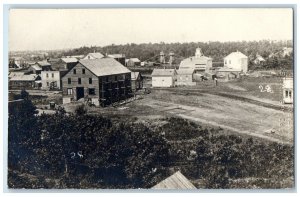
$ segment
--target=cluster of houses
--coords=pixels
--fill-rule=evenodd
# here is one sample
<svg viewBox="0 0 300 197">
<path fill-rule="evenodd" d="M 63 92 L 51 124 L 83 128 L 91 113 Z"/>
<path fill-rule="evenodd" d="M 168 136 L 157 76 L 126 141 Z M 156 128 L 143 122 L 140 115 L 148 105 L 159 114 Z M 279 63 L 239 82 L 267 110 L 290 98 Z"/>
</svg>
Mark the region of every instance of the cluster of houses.
<svg viewBox="0 0 300 197">
<path fill-rule="evenodd" d="M 73 56 L 61 58 L 51 62 L 50 60 L 37 62 L 31 65 L 27 69 L 9 73 L 9 89 L 32 89 L 55 90 L 61 90 L 63 97 L 63 103 L 68 103 L 82 99 L 90 102 L 96 105 L 100 105 L 104 106 L 130 97 L 133 92 L 143 87 L 142 78 L 139 72 L 131 72 L 125 65 L 125 56 L 120 54 L 104 55 L 100 53 L 90 53 L 83 57 L 81 56 L 75 57 Z"/>
<path fill-rule="evenodd" d="M 205 80 L 213 80 L 228 81 L 235 78 L 239 78 L 241 74 L 247 73 L 248 69 L 248 57 L 239 51 L 233 52 L 224 58 L 224 66 L 220 68 L 214 68 L 212 65 L 212 58 L 205 56 L 200 48 L 197 48 L 194 56 L 182 60 L 179 66 L 179 69 L 154 69 L 152 75 L 152 87 L 163 87 L 186 86 L 194 86 L 197 82 Z"/>
<path fill-rule="evenodd" d="M 61 90 L 63 97 L 63 103 L 68 103 L 82 99 L 91 103 L 104 106 L 128 98 L 136 91 L 143 88 L 143 78 L 139 72 L 132 72 L 129 68 L 141 65 L 141 61 L 136 58 L 126 59 L 124 54 L 109 54 L 104 55 L 98 52 L 94 52 L 86 55 L 69 56 L 57 59 L 49 59 L 28 64 L 26 69 L 17 69 L 9 73 L 9 89 L 31 89 L 54 90 Z M 249 58 L 239 51 L 233 52 L 228 55 L 224 58 L 223 67 L 212 67 L 212 58 L 204 55 L 201 48 L 197 48 L 194 56 L 182 60 L 178 69 L 166 69 L 164 68 L 154 69 L 151 75 L 153 87 L 195 86 L 199 82 L 204 80 L 227 81 L 238 78 L 248 72 Z M 14 60 L 13 64 L 24 65 L 25 63 L 23 59 Z M 256 62 L 259 63 L 265 60 L 261 56 L 257 55 Z M 160 56 L 160 63 L 165 63 L 164 55 L 161 51 Z M 288 93 L 284 93 L 285 97 L 291 98 L 292 92 L 288 89 Z M 174 53 L 170 53 L 169 63 L 173 61 Z"/>
</svg>

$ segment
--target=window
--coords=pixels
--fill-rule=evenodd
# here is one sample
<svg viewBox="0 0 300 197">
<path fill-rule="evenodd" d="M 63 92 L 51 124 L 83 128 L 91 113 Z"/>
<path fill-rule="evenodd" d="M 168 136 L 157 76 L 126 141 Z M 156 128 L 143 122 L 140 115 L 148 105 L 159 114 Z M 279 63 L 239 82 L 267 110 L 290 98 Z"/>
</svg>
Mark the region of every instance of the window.
<svg viewBox="0 0 300 197">
<path fill-rule="evenodd" d="M 92 78 L 89 78 L 89 84 L 92 84 Z"/>
<path fill-rule="evenodd" d="M 52 73 L 52 78 L 54 78 L 54 73 Z"/>
<path fill-rule="evenodd" d="M 49 86 L 49 82 L 47 82 L 47 88 Z"/>
<path fill-rule="evenodd" d="M 70 95 L 74 94 L 73 93 L 73 89 L 72 88 L 68 88 L 67 90 L 67 94 Z"/>
<path fill-rule="evenodd" d="M 289 96 L 291 99 L 292 95 L 291 93 L 293 92 L 289 91 Z"/>
<path fill-rule="evenodd" d="M 227 61 L 225 59 L 225 64 L 227 64 Z"/>
<path fill-rule="evenodd" d="M 95 95 L 95 88 L 90 88 L 88 89 L 89 91 L 89 95 Z"/>
<path fill-rule="evenodd" d="M 49 74 L 47 72 L 46 75 L 47 79 L 49 76 Z"/>
<path fill-rule="evenodd" d="M 115 81 L 119 80 L 118 79 L 117 75 L 116 77 L 115 75 Z"/>
<path fill-rule="evenodd" d="M 68 78 L 68 84 L 71 84 L 71 78 Z"/>
<path fill-rule="evenodd" d="M 287 99 L 289 92 L 287 89 L 285 92 L 285 96 Z"/>
<path fill-rule="evenodd" d="M 76 74 L 76 69 L 74 69 L 73 72 L 73 74 Z"/>
<path fill-rule="evenodd" d="M 85 74 L 85 69 L 82 69 L 82 74 Z"/>
<path fill-rule="evenodd" d="M 81 84 L 81 78 L 78 78 L 78 84 Z"/>
</svg>

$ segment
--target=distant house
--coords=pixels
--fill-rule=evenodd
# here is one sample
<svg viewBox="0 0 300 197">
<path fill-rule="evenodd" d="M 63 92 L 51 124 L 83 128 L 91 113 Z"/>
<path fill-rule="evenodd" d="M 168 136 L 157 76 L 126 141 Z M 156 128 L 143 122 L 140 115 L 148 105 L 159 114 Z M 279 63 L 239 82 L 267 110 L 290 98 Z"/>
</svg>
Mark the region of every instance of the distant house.
<svg viewBox="0 0 300 197">
<path fill-rule="evenodd" d="M 125 66 L 125 59 L 126 59 L 124 54 L 109 54 L 108 57 L 113 58 L 119 62 L 123 65 Z"/>
<path fill-rule="evenodd" d="M 28 69 L 30 71 L 34 74 L 41 74 L 42 69 L 39 65 L 35 63 L 36 64 L 31 65 Z"/>
<path fill-rule="evenodd" d="M 239 78 L 240 76 L 240 70 L 238 69 L 236 69 L 225 67 L 221 68 L 216 72 L 217 79 L 221 81 L 225 81 L 223 82 L 229 81 L 233 79 Z"/>
<path fill-rule="evenodd" d="M 9 80 L 9 89 L 31 89 L 38 88 L 37 84 L 35 82 L 38 80 L 40 80 L 40 77 L 36 74 L 27 74 L 29 75 L 23 74 L 24 75 L 20 74 L 21 75 L 16 75 L 11 77 Z"/>
<path fill-rule="evenodd" d="M 181 62 L 179 66 L 179 70 L 184 69 L 192 69 L 196 72 L 194 73 L 203 73 L 211 69 L 212 67 L 212 58 L 204 56 L 202 52 L 201 48 L 197 48 L 195 54 L 195 56 L 190 57 L 183 60 Z"/>
<path fill-rule="evenodd" d="M 193 78 L 193 76 L 195 72 L 195 70 L 191 68 L 189 69 L 180 69 L 176 71 L 177 73 L 177 80 L 176 84 L 179 86 L 191 86 L 196 85 L 196 83 Z"/>
<path fill-rule="evenodd" d="M 73 56 L 68 56 L 65 58 L 77 58 L 75 59 L 80 60 L 84 58 L 86 56 L 82 55 L 71 55 Z"/>
<path fill-rule="evenodd" d="M 131 58 L 127 61 L 127 65 L 125 66 L 131 67 L 140 66 L 141 65 L 141 61 L 137 58 Z"/>
<path fill-rule="evenodd" d="M 78 63 L 78 59 L 74 57 L 69 57 L 71 58 L 61 58 L 62 64 L 64 65 L 64 69 L 70 70 L 72 68 Z"/>
<path fill-rule="evenodd" d="M 293 103 L 293 95 L 294 97 L 293 88 L 294 90 L 293 85 L 293 78 L 291 77 L 285 77 L 287 78 L 283 78 L 283 102 L 284 104 L 288 103 L 289 104 Z"/>
<path fill-rule="evenodd" d="M 256 55 L 256 59 L 252 62 L 254 62 L 254 64 L 258 65 L 266 61 L 262 56 L 258 55 Z"/>
<path fill-rule="evenodd" d="M 83 59 L 99 59 L 104 58 L 104 55 L 98 52 L 96 53 L 90 53 L 86 55 Z"/>
<path fill-rule="evenodd" d="M 224 58 L 224 67 L 230 68 L 236 70 L 240 70 L 238 71 L 242 72 L 246 73 L 248 70 L 248 57 L 242 53 L 238 51 L 237 52 L 233 52 Z"/>
<path fill-rule="evenodd" d="M 41 74 L 41 79 L 42 87 L 40 88 L 47 90 L 60 90 L 61 88 L 61 73 L 62 72 L 53 70 L 54 71 L 42 71 Z"/>
<path fill-rule="evenodd" d="M 283 57 L 288 56 L 290 56 L 293 51 L 293 48 L 288 47 L 284 47 L 282 50 L 282 55 Z"/>
<path fill-rule="evenodd" d="M 151 188 L 152 189 L 198 189 L 179 171 L 178 171 L 172 175 L 159 183 Z"/>
<path fill-rule="evenodd" d="M 81 60 L 70 70 L 62 77 L 63 97 L 63 103 L 68 103 L 82 99 L 85 101 L 91 102 L 97 106 L 105 106 L 113 103 L 127 98 L 131 96 L 131 71 L 129 70 L 116 60 L 112 58 L 103 58 L 99 59 L 87 59 Z"/>
<path fill-rule="evenodd" d="M 51 65 L 49 62 L 45 61 L 40 61 L 38 62 L 34 65 L 38 65 L 42 70 L 43 71 L 48 71 L 52 70 Z"/>
<path fill-rule="evenodd" d="M 143 88 L 143 79 L 140 73 L 141 72 L 131 72 L 131 86 L 133 91 L 136 91 L 142 88 Z"/>
<path fill-rule="evenodd" d="M 10 61 L 12 64 L 13 66 L 14 64 L 16 68 L 22 68 L 26 67 L 27 63 L 27 61 L 22 57 L 12 57 L 11 56 Z"/>
<path fill-rule="evenodd" d="M 176 74 L 176 70 L 174 69 L 154 69 L 151 75 L 152 79 L 152 87 L 173 87 L 175 86 Z"/>
</svg>

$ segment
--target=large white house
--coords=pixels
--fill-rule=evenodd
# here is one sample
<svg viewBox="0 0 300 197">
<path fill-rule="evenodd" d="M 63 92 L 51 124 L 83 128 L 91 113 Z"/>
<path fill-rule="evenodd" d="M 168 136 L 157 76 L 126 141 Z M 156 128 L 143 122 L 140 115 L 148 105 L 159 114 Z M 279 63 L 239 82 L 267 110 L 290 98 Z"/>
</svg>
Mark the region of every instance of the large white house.
<svg viewBox="0 0 300 197">
<path fill-rule="evenodd" d="M 59 71 L 42 71 L 41 74 L 42 89 L 47 89 L 45 90 L 54 89 L 61 89 L 61 72 Z"/>
<path fill-rule="evenodd" d="M 237 52 L 233 52 L 229 54 L 229 55 L 224 58 L 224 67 L 230 68 L 233 69 L 238 70 L 245 73 L 248 71 L 248 57 L 242 53 L 238 51 Z"/>
</svg>

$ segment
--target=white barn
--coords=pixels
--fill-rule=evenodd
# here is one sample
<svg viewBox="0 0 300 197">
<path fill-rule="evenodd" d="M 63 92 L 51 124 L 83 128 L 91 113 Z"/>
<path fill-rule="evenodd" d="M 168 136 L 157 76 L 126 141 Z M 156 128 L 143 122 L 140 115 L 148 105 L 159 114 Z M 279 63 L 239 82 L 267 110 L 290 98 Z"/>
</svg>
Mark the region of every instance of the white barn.
<svg viewBox="0 0 300 197">
<path fill-rule="evenodd" d="M 224 58 L 224 67 L 226 67 L 232 69 L 238 70 L 245 73 L 248 71 L 248 57 L 242 53 L 238 51 L 237 52 L 233 52 Z"/>
<path fill-rule="evenodd" d="M 212 58 L 204 56 L 201 50 L 201 48 L 197 48 L 195 54 L 195 56 L 190 57 L 183 60 L 181 62 L 179 66 L 179 69 L 192 69 L 196 72 L 194 73 L 203 73 L 211 69 L 212 67 Z"/>
<path fill-rule="evenodd" d="M 152 87 L 174 87 L 176 78 L 176 73 L 175 69 L 154 69 L 151 75 L 152 79 Z"/>
<path fill-rule="evenodd" d="M 291 77 L 285 77 L 287 78 L 283 78 L 283 102 L 284 104 L 289 103 L 289 104 L 293 103 L 293 78 Z"/>
</svg>

